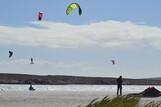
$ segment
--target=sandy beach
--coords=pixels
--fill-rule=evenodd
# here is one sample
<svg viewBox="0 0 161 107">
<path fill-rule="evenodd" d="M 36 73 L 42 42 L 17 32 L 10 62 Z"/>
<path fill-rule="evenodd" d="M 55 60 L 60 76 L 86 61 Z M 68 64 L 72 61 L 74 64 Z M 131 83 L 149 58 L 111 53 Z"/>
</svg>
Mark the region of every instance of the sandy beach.
<svg viewBox="0 0 161 107">
<path fill-rule="evenodd" d="M 0 107 L 76 107 L 80 105 L 82 105 L 82 106 L 87 104 L 92 100 L 95 98 L 103 98 L 105 95 L 105 93 L 86 92 L 35 92 L 18 92 L 14 91 L 16 92 L 2 92 L 0 96 Z"/>
<path fill-rule="evenodd" d="M 1 92 L 0 97 L 0 107 L 78 107 L 80 104 L 82 107 L 87 104 L 92 100 L 95 98 L 99 98 L 100 99 L 108 95 L 108 96 L 113 97 L 115 96 L 114 93 L 96 92 L 60 92 L 62 91 L 55 92 L 51 91 L 47 92 L 43 91 L 31 92 L 25 91 L 27 92 L 21 91 L 14 91 L 10 92 L 11 91 L 7 92 Z M 146 103 L 152 101 L 152 100 L 159 101 L 161 100 L 161 98 L 159 97 L 157 98 L 142 98 L 140 104 L 143 105 L 146 101 Z"/>
</svg>

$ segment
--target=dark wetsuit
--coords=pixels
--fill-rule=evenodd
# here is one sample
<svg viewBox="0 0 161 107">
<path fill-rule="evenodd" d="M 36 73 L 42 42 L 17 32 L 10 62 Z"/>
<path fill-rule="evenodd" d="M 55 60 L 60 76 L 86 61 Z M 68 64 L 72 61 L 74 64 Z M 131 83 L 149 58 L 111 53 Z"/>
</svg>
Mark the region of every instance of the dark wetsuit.
<svg viewBox="0 0 161 107">
<path fill-rule="evenodd" d="M 117 84 L 117 97 L 119 94 L 120 91 L 120 96 L 122 96 L 122 81 L 123 83 L 122 77 L 120 77 L 116 80 Z"/>
<path fill-rule="evenodd" d="M 35 89 L 31 86 L 33 85 L 30 85 L 29 90 L 31 91 L 35 91 Z"/>
</svg>

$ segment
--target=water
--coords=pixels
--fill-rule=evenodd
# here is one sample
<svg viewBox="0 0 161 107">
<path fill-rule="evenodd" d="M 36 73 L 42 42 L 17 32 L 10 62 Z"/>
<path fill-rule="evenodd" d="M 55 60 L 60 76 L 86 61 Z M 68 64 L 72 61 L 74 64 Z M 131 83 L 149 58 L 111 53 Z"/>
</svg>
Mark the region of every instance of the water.
<svg viewBox="0 0 161 107">
<path fill-rule="evenodd" d="M 37 91 L 68 91 L 83 92 L 87 91 L 88 93 L 88 91 L 107 92 L 116 92 L 116 87 L 117 89 L 116 85 L 33 85 L 33 86 L 36 90 Z M 28 91 L 29 85 L 16 85 L 4 84 L 0 84 L 0 90 L 3 91 Z M 123 91 L 126 92 L 140 92 L 147 88 L 148 87 L 150 86 L 142 85 L 124 85 L 123 87 Z M 153 86 L 156 88 L 160 90 L 161 90 L 161 86 Z"/>
</svg>

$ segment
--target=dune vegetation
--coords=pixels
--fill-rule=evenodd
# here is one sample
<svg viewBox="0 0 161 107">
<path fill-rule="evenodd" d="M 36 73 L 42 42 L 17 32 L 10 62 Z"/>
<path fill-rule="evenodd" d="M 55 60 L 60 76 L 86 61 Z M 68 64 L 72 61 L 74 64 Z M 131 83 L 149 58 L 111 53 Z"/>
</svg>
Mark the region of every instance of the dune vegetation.
<svg viewBox="0 0 161 107">
<path fill-rule="evenodd" d="M 101 100 L 95 99 L 93 100 L 87 105 L 84 107 L 140 107 L 139 104 L 140 98 L 138 97 L 131 97 L 124 96 L 120 97 L 116 97 L 111 99 L 112 98 L 106 97 L 105 97 Z M 153 101 L 147 104 L 141 106 L 143 107 L 161 107 L 161 102 L 157 102 Z M 81 107 L 80 105 L 79 107 Z"/>
</svg>

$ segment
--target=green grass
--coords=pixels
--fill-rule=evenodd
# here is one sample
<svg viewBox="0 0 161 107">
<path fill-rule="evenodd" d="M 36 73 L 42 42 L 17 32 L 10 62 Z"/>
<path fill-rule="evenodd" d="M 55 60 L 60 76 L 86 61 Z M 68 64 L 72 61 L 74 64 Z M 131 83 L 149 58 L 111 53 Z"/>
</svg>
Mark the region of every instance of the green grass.
<svg viewBox="0 0 161 107">
<path fill-rule="evenodd" d="M 95 99 L 92 101 L 87 105 L 84 107 L 139 107 L 139 104 L 138 106 L 140 99 L 139 97 L 131 97 L 123 96 L 121 97 L 117 97 L 110 99 L 109 97 L 105 97 L 101 100 L 100 101 L 97 99 Z M 157 102 L 153 101 L 143 106 L 144 107 L 161 107 L 161 102 Z M 79 107 L 81 107 L 80 105 Z"/>
<path fill-rule="evenodd" d="M 97 99 L 95 99 L 92 101 L 87 105 L 84 107 L 136 107 L 138 105 L 140 98 L 138 97 L 128 97 L 125 96 L 121 97 L 116 97 L 112 99 L 111 99 L 108 97 L 103 98 L 101 101 L 97 101 Z"/>
</svg>

